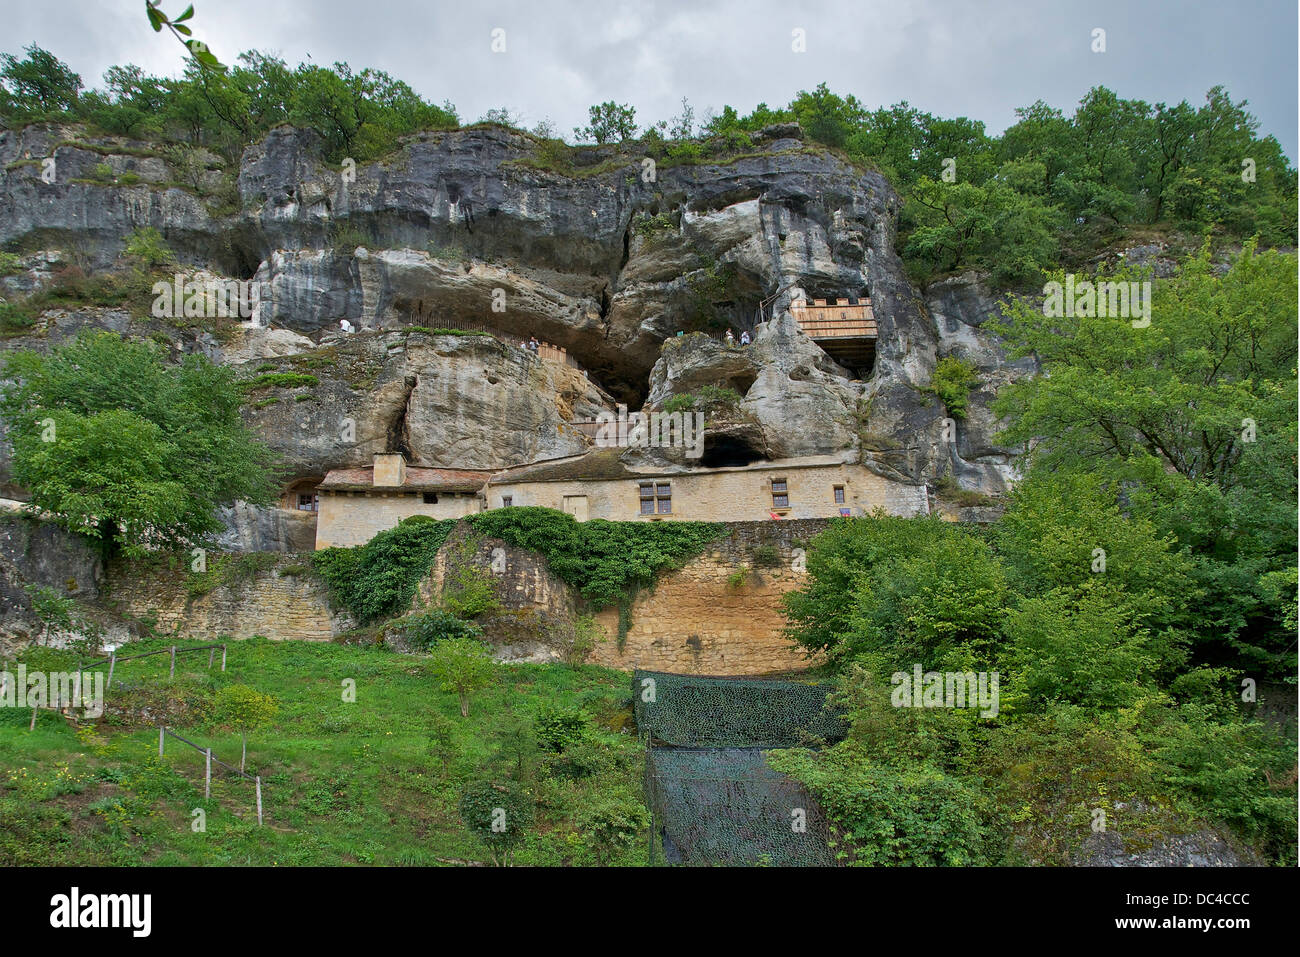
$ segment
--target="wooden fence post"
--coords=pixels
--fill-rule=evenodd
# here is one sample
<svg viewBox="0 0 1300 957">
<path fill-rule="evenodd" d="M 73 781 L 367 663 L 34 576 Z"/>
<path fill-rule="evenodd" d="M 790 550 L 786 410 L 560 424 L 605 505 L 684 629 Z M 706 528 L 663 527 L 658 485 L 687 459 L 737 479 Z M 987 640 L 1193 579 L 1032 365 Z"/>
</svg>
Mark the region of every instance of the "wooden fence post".
<svg viewBox="0 0 1300 957">
<path fill-rule="evenodd" d="M 174 678 L 176 653 L 176 646 L 171 646 L 170 667 L 170 671 L 169 678 Z"/>
<path fill-rule="evenodd" d="M 260 775 L 255 777 L 257 811 L 259 827 L 263 822 Z"/>
<path fill-rule="evenodd" d="M 210 799 L 211 766 L 212 756 L 212 751 L 210 747 L 205 750 L 205 800 Z"/>
<path fill-rule="evenodd" d="M 222 643 L 222 662 L 221 669 L 223 673 L 226 669 L 226 645 Z"/>
<path fill-rule="evenodd" d="M 214 645 L 210 650 L 209 669 L 210 669 L 214 662 L 215 650 L 216 650 Z"/>
<path fill-rule="evenodd" d="M 163 756 L 164 752 L 165 725 L 159 725 L 159 757 Z"/>
<path fill-rule="evenodd" d="M 31 721 L 29 725 L 29 732 L 34 731 L 34 727 L 37 719 L 38 708 L 33 707 Z"/>
<path fill-rule="evenodd" d="M 115 651 L 110 653 L 110 666 L 107 681 L 107 687 L 111 689 L 115 664 Z"/>
</svg>

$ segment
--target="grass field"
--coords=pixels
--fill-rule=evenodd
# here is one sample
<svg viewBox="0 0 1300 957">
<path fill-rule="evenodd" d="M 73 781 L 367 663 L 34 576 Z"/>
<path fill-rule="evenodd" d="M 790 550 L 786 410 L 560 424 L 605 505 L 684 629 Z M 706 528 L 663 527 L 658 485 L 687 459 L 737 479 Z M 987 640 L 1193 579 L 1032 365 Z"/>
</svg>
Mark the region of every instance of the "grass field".
<svg viewBox="0 0 1300 957">
<path fill-rule="evenodd" d="M 466 783 L 485 778 L 522 787 L 536 800 L 536 820 L 514 853 L 516 865 L 644 864 L 645 834 L 624 838 L 613 851 L 582 829 L 583 812 L 617 795 L 634 807 L 641 805 L 642 748 L 633 731 L 629 676 L 593 666 L 500 665 L 493 685 L 473 696 L 469 718 L 461 718 L 457 700 L 426 673 L 426 659 L 375 648 L 252 639 L 230 642 L 227 672 L 207 668 L 207 653 L 178 657 L 177 676 L 169 681 L 167 655 L 118 664 L 104 717 L 77 727 L 54 711 L 41 711 L 34 731 L 29 731 L 30 709 L 0 707 L 0 865 L 420 865 L 491 862 L 489 851 L 460 820 L 459 800 Z M 214 768 L 212 799 L 203 800 L 203 756 L 168 738 L 164 757 L 158 757 L 158 720 L 238 766 L 241 737 L 211 718 L 212 697 L 220 688 L 238 682 L 275 696 L 279 709 L 270 728 L 249 734 L 248 770 L 262 777 L 266 827 L 257 826 L 252 783 Z M 28 669 L 71 670 L 76 663 L 71 653 L 36 648 L 24 654 Z M 559 746 L 540 727 L 553 726 L 556 713 L 581 727 Z M 168 646 L 164 641 L 134 643 L 120 654 Z M 355 680 L 356 703 L 344 702 L 344 680 Z M 206 831 L 193 830 L 194 810 L 206 813 Z"/>
</svg>

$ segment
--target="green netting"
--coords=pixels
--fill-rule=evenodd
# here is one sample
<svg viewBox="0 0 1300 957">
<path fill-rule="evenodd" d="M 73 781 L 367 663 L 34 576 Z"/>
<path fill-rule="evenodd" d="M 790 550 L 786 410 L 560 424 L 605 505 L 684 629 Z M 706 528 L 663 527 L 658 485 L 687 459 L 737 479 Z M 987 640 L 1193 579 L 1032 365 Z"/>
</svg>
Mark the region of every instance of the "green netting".
<svg viewBox="0 0 1300 957">
<path fill-rule="evenodd" d="M 824 708 L 830 686 L 786 681 L 689 676 L 636 670 L 633 676 L 635 715 L 638 732 L 664 744 L 677 747 L 774 748 L 807 745 L 810 734 L 829 742 L 843 738 L 846 729 L 840 717 Z"/>
<path fill-rule="evenodd" d="M 667 749 L 649 750 L 646 767 L 646 797 L 662 842 L 664 864 L 721 865 L 826 866 L 834 863 L 828 844 L 828 829 L 823 813 L 811 796 L 797 782 L 768 768 L 759 749 Z"/>
</svg>

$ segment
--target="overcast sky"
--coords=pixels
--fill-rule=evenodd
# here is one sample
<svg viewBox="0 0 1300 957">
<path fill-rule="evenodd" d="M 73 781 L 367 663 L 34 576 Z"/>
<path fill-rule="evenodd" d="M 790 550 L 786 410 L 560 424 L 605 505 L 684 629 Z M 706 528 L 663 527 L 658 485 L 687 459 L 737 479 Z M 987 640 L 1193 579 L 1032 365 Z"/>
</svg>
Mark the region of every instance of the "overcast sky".
<svg viewBox="0 0 1300 957">
<path fill-rule="evenodd" d="M 495 107 L 511 108 L 527 126 L 549 117 L 566 137 L 586 119 L 586 106 L 609 98 L 633 104 L 641 124 L 674 116 L 684 95 L 700 115 L 729 103 L 745 113 L 761 101 L 775 107 L 822 81 L 872 107 L 903 101 L 938 115 L 975 117 L 996 134 L 1015 121 L 1013 110 L 1040 98 L 1069 112 L 1090 86 L 1104 84 L 1125 98 L 1200 104 L 1208 88 L 1221 83 L 1261 120 L 1261 132 L 1275 134 L 1294 166 L 1297 136 L 1297 0 L 1105 0 L 1090 2 L 1067 0 L 821 0 L 611 0 L 562 3 L 539 0 L 195 0 L 194 32 L 226 63 L 248 48 L 277 52 L 289 62 L 381 67 L 435 102 L 451 99 L 467 122 Z M 16 53 L 32 41 L 52 51 L 95 86 L 108 66 L 131 62 L 164 76 L 180 73 L 184 50 L 174 38 L 150 30 L 140 0 L 0 0 L 1 51 Z M 794 29 L 806 30 L 806 53 L 791 50 Z M 492 53 L 492 30 L 504 29 L 505 53 Z M 1105 29 L 1106 52 L 1092 52 L 1094 28 Z M 165 12 L 179 14 L 186 0 L 162 0 Z"/>
</svg>

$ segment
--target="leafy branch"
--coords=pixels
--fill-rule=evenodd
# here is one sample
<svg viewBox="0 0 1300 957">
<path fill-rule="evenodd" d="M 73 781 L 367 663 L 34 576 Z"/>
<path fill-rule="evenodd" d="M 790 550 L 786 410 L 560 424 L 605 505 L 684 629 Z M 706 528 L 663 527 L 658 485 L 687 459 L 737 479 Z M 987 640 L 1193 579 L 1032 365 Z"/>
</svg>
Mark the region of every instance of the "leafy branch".
<svg viewBox="0 0 1300 957">
<path fill-rule="evenodd" d="M 161 32 L 165 25 L 179 41 L 185 45 L 190 55 L 201 68 L 224 71 L 224 67 L 210 51 L 204 42 L 193 38 L 192 31 L 184 22 L 194 16 L 194 8 L 191 3 L 176 19 L 171 19 L 156 6 L 162 0 L 146 0 L 147 13 L 150 24 L 155 32 Z"/>
</svg>

